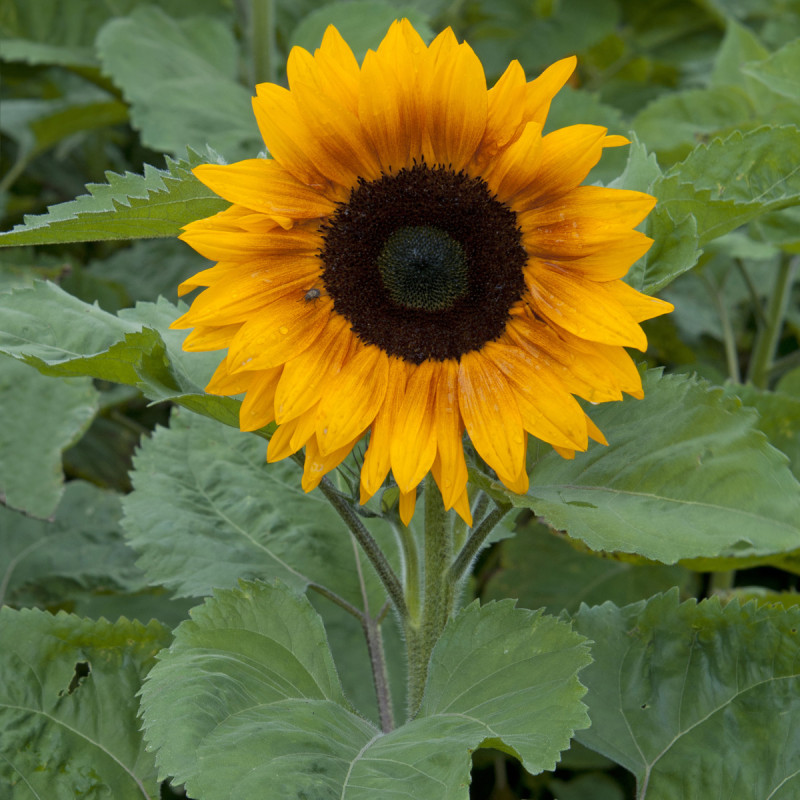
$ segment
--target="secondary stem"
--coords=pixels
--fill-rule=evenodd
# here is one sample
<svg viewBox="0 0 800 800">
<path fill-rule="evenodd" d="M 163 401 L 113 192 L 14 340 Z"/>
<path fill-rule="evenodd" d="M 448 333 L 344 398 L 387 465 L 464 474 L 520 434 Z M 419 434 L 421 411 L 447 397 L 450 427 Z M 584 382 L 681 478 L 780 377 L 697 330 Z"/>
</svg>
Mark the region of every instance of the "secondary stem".
<svg viewBox="0 0 800 800">
<path fill-rule="evenodd" d="M 275 15 L 274 0 L 251 0 L 250 14 L 253 77 L 256 84 L 266 82 L 276 83 L 275 61 Z"/>
<path fill-rule="evenodd" d="M 800 261 L 800 257 L 784 255 L 780 265 L 766 314 L 767 323 L 758 335 L 751 360 L 749 378 L 754 385 L 760 388 L 766 388 L 778 343 L 782 330 L 796 267 Z"/>
<path fill-rule="evenodd" d="M 409 614 L 412 624 L 418 624 L 421 610 L 420 585 L 421 578 L 417 543 L 411 530 L 401 523 L 394 523 L 394 527 L 403 552 L 404 564 L 403 584 L 405 588 L 405 596 Z"/>
<path fill-rule="evenodd" d="M 475 557 L 494 528 L 511 509 L 512 505 L 504 505 L 495 507 L 472 532 L 450 567 L 449 574 L 447 580 L 455 586 L 464 576 L 471 565 Z"/>
<path fill-rule="evenodd" d="M 373 618 L 370 611 L 368 594 L 355 538 L 352 539 L 357 573 L 361 590 L 364 612 L 361 618 L 363 628 L 366 639 L 373 676 L 381 728 L 384 733 L 391 731 L 394 727 L 393 711 L 381 631 L 378 618 Z"/>
<path fill-rule="evenodd" d="M 409 612 L 406 604 L 402 586 L 397 576 L 377 543 L 363 524 L 353 508 L 350 501 L 341 495 L 326 476 L 320 483 L 319 488 L 343 520 L 366 554 L 393 603 L 404 624 L 408 620 Z"/>
</svg>

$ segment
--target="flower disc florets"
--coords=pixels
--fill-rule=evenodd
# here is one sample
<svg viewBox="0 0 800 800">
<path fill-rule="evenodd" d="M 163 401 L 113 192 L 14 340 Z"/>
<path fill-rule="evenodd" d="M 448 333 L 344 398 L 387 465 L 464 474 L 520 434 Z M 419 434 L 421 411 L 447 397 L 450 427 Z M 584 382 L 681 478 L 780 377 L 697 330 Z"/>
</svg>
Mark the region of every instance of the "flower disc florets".
<svg viewBox="0 0 800 800">
<path fill-rule="evenodd" d="M 568 458 L 602 436 L 573 396 L 596 403 L 642 393 L 639 375 L 624 346 L 647 347 L 639 322 L 670 310 L 670 305 L 635 291 L 620 279 L 652 243 L 634 228 L 652 208 L 655 199 L 642 193 L 581 185 L 605 147 L 627 143 L 598 126 L 576 125 L 541 136 L 551 100 L 574 70 L 575 58 L 562 59 L 530 83 L 515 61 L 489 91 L 479 59 L 447 29 L 427 46 L 406 20 L 394 24 L 379 47 L 359 65 L 335 29 L 330 27 L 315 55 L 295 47 L 286 66 L 290 88 L 259 84 L 253 107 L 271 158 L 197 167 L 196 177 L 233 204 L 227 211 L 188 225 L 182 238 L 217 265 L 181 285 L 181 292 L 207 287 L 174 326 L 195 328 L 184 341 L 186 350 L 228 350 L 206 390 L 220 394 L 245 394 L 239 417 L 243 431 L 278 423 L 267 450 L 270 462 L 305 448 L 304 488 L 309 491 L 369 433 L 361 477 L 362 503 L 381 487 L 391 469 L 400 490 L 400 513 L 406 523 L 412 517 L 418 483 L 431 470 L 446 504 L 471 523 L 463 440 L 465 431 L 480 456 L 514 492 L 528 490 L 525 456 L 528 435 L 537 436 Z"/>
</svg>

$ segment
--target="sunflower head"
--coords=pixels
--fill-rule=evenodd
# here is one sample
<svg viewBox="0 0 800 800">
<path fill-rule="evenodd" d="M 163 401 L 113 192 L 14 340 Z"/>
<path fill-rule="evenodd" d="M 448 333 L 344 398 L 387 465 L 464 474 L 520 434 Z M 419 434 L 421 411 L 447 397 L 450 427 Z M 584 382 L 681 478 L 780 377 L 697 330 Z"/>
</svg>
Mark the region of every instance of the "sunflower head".
<svg viewBox="0 0 800 800">
<path fill-rule="evenodd" d="M 239 421 L 244 431 L 278 423 L 266 453 L 272 462 L 305 448 L 304 490 L 309 491 L 369 433 L 361 476 L 361 502 L 375 494 L 391 471 L 400 491 L 400 514 L 407 524 L 413 514 L 417 485 L 431 470 L 446 504 L 471 524 L 463 440 L 466 432 L 478 454 L 513 492 L 527 491 L 525 460 L 528 434 L 549 443 L 566 458 L 603 437 L 574 397 L 596 402 L 643 396 L 638 372 L 623 347 L 647 347 L 639 322 L 671 310 L 670 304 L 638 293 L 620 279 L 652 242 L 634 228 L 651 210 L 655 199 L 643 193 L 581 185 L 605 148 L 628 143 L 599 126 L 576 125 L 541 135 L 551 100 L 575 69 L 575 58 L 560 60 L 531 82 L 514 61 L 490 90 L 477 55 L 448 29 L 427 46 L 407 20 L 395 22 L 376 51 L 368 52 L 361 67 L 335 28 L 329 27 L 315 55 L 295 47 L 287 64 L 289 88 L 260 84 L 252 106 L 271 158 L 197 167 L 196 177 L 233 205 L 225 211 L 187 226 L 181 238 L 217 264 L 180 285 L 181 293 L 207 286 L 173 328 L 194 328 L 183 343 L 186 350 L 228 350 L 206 389 L 215 394 L 245 394 Z"/>
</svg>

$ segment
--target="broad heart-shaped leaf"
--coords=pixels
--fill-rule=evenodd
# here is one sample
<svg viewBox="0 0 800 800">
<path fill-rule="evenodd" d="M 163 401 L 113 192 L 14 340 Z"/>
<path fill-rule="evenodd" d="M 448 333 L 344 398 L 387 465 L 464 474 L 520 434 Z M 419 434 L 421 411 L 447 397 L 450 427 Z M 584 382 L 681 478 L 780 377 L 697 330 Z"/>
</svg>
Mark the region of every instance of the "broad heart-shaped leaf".
<svg viewBox="0 0 800 800">
<path fill-rule="evenodd" d="M 742 71 L 760 82 L 771 90 L 796 101 L 800 101 L 800 40 L 794 40 L 767 58 L 761 61 L 755 61 L 744 66 Z"/>
<path fill-rule="evenodd" d="M 0 427 L 0 498 L 3 504 L 41 518 L 49 517 L 56 508 L 63 490 L 62 452 L 86 430 L 97 409 L 98 393 L 89 378 L 73 378 L 54 380 L 41 375 L 34 369 L 9 357 L 0 357 L 0 418 L 6 422 Z"/>
<path fill-rule="evenodd" d="M 674 166 L 655 187 L 660 209 L 678 222 L 690 214 L 696 218 L 700 245 L 731 231 L 765 213 L 800 204 L 800 171 L 792 168 L 800 145 L 800 128 L 792 125 L 775 127 L 762 127 L 744 134 L 737 132 L 725 139 L 699 146 L 682 162 Z"/>
<path fill-rule="evenodd" d="M 353 712 L 341 690 L 320 620 L 306 601 L 279 585 L 242 583 L 239 589 L 219 591 L 177 629 L 174 645 L 160 657 L 141 692 L 146 738 L 157 754 L 160 773 L 186 783 L 188 792 L 205 800 L 253 795 L 265 800 L 305 797 L 362 800 L 385 797 L 419 800 L 467 800 L 471 752 L 482 745 L 500 747 L 516 754 L 531 773 L 551 769 L 575 730 L 588 724 L 577 674 L 590 660 L 585 640 L 557 619 L 515 608 L 510 600 L 481 607 L 474 603 L 449 622 L 434 650 L 422 706 L 416 718 L 385 735 Z"/>
<path fill-rule="evenodd" d="M 21 61 L 33 64 L 52 64 L 76 67 L 90 67 L 97 64 L 93 44 L 98 30 L 110 18 L 126 13 L 147 0 L 36 0 L 35 4 L 27 0 L 3 0 L 3 13 L 0 17 L 0 48 L 4 61 Z M 160 0 L 159 4 L 163 10 L 175 16 L 208 12 L 218 16 L 228 12 L 224 0 Z"/>
<path fill-rule="evenodd" d="M 638 564 L 631 561 L 599 556 L 579 547 L 580 543 L 571 541 L 566 537 L 550 531 L 543 525 L 534 522 L 523 527 L 511 538 L 500 544 L 500 563 L 492 572 L 481 597 L 487 599 L 515 598 L 522 607 L 533 609 L 543 608 L 547 613 L 557 614 L 564 610 L 574 614 L 582 604 L 595 605 L 609 600 L 620 605 L 649 597 L 656 592 L 679 586 L 684 593 L 693 594 L 697 580 L 694 573 L 682 567 L 657 564 Z"/>
<path fill-rule="evenodd" d="M 800 607 L 741 605 L 735 600 L 723 607 L 717 598 L 701 602 L 689 601 L 680 605 L 676 591 L 620 609 L 609 603 L 593 608 L 583 607 L 574 619 L 576 629 L 593 640 L 594 664 L 581 675 L 589 687 L 588 702 L 593 726 L 578 735 L 579 741 L 629 769 L 637 777 L 637 800 L 706 800 L 710 798 L 764 798 L 790 800 L 800 796 Z"/>
<path fill-rule="evenodd" d="M 215 214 L 228 205 L 200 183 L 191 173 L 191 168 L 202 162 L 203 158 L 190 151 L 188 160 L 176 161 L 167 157 L 167 169 L 161 170 L 146 164 L 143 175 L 106 173 L 108 184 L 87 184 L 89 194 L 49 208 L 47 214 L 25 217 L 24 223 L 0 235 L 0 247 L 11 246 L 107 240 L 120 240 L 177 236 L 183 226 L 196 219 Z"/>
<path fill-rule="evenodd" d="M 94 588 L 134 590 L 144 586 L 143 574 L 134 566 L 135 554 L 124 542 L 119 523 L 121 512 L 119 494 L 76 480 L 68 483 L 53 520 L 37 520 L 0 507 L 0 602 L 17 604 L 34 595 L 44 602 L 56 602 L 64 598 L 52 596 L 54 580 L 66 579 L 88 589 Z"/>
<path fill-rule="evenodd" d="M 239 578 L 280 579 L 295 590 L 304 591 L 309 583 L 320 583 L 359 607 L 362 602 L 350 534 L 332 507 L 318 491 L 306 495 L 300 487 L 301 468 L 290 459 L 267 465 L 264 439 L 226 427 L 195 414 L 174 412 L 169 428 L 159 428 L 143 444 L 134 461 L 133 492 L 124 499 L 124 527 L 128 540 L 141 555 L 139 563 L 152 583 L 166 585 L 179 596 L 204 596 L 216 587 L 233 587 Z M 372 580 L 372 607 L 379 609 L 386 596 Z M 384 530 L 379 543 L 390 552 L 394 549 L 390 531 Z"/>
<path fill-rule="evenodd" d="M 645 399 L 603 404 L 590 412 L 611 445 L 593 447 L 570 462 L 551 452 L 533 467 L 528 495 L 517 495 L 493 486 L 516 505 L 530 508 L 554 527 L 586 543 L 591 549 L 633 553 L 668 564 L 699 557 L 752 557 L 783 553 L 800 547 L 800 486 L 788 469 L 785 457 L 768 444 L 765 436 L 756 429 L 756 415 L 698 379 L 679 375 L 661 377 L 655 369 L 644 376 Z"/>
<path fill-rule="evenodd" d="M 8 607 L 0 608 L 0 670 L 5 677 L 0 690 L 0 786 L 7 788 L 2 797 L 14 800 L 45 797 L 49 800 L 73 800 L 77 797 L 112 797 L 116 800 L 155 800 L 159 795 L 152 755 L 145 752 L 139 730 L 137 693 L 143 677 L 153 664 L 155 654 L 169 643 L 169 631 L 153 620 L 146 626 L 123 619 L 115 623 L 87 620 L 61 612 L 55 616 L 39 610 L 16 611 Z"/>
<path fill-rule="evenodd" d="M 231 159 L 253 156 L 264 148 L 252 113 L 251 92 L 236 81 L 238 62 L 237 46 L 231 27 L 209 16 L 195 17 L 180 21 L 172 19 L 156 5 L 137 8 L 129 17 L 113 19 L 104 26 L 97 38 L 97 49 L 104 71 L 122 90 L 124 97 L 131 105 L 131 122 L 140 131 L 143 144 L 156 150 L 180 154 L 187 146 L 201 148 L 209 145 Z"/>
<path fill-rule="evenodd" d="M 32 286 L 0 294 L 0 351 L 33 366 L 46 375 L 63 376 L 83 375 L 138 387 L 150 400 L 157 401 L 170 400 L 238 428 L 239 402 L 231 398 L 208 395 L 202 389 L 220 360 L 218 354 L 186 354 L 180 348 L 186 332 L 169 330 L 169 323 L 180 315 L 181 309 L 162 299 L 156 304 L 142 303 L 115 316 L 80 300 L 51 283 L 37 282 Z"/>
</svg>

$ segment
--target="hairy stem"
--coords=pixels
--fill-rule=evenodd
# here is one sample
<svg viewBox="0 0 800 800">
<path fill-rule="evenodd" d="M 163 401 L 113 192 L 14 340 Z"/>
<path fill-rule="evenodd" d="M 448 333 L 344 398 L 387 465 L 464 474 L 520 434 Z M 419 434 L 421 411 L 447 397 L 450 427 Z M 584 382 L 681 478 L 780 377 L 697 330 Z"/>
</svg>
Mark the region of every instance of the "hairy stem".
<svg viewBox="0 0 800 800">
<path fill-rule="evenodd" d="M 416 540 L 411 530 L 398 521 L 393 526 L 402 549 L 404 561 L 404 572 L 402 579 L 405 590 L 405 596 L 410 618 L 413 624 L 417 624 L 419 620 L 421 607 L 420 586 L 421 579 L 418 548 Z"/>
<path fill-rule="evenodd" d="M 448 515 L 444 509 L 442 498 L 433 478 L 429 473 L 425 486 L 425 513 L 424 594 L 422 616 L 419 625 L 408 625 L 405 630 L 408 655 L 408 699 L 409 715 L 412 719 L 419 710 L 427 678 L 430 659 L 434 647 L 439 638 L 452 611 L 456 587 L 448 581 L 448 570 L 452 555 L 453 544 Z"/>
<path fill-rule="evenodd" d="M 449 570 L 448 581 L 455 586 L 465 576 L 475 557 L 485 542 L 487 538 L 504 516 L 511 510 L 512 506 L 510 505 L 497 506 L 487 515 L 473 531 L 453 562 Z"/>
<path fill-rule="evenodd" d="M 384 733 L 391 731 L 394 727 L 393 709 L 389 685 L 387 668 L 380 625 L 377 618 L 373 618 L 370 611 L 368 594 L 355 538 L 352 539 L 357 573 L 361 590 L 364 613 L 360 616 L 366 640 L 372 670 L 381 727 Z"/>
<path fill-rule="evenodd" d="M 402 586 L 396 574 L 375 540 L 366 528 L 352 506 L 352 501 L 342 496 L 336 489 L 328 478 L 323 478 L 319 485 L 320 489 L 343 520 L 364 551 L 387 592 L 404 624 L 409 617 L 409 612 L 406 604 Z"/>
</svg>

